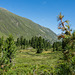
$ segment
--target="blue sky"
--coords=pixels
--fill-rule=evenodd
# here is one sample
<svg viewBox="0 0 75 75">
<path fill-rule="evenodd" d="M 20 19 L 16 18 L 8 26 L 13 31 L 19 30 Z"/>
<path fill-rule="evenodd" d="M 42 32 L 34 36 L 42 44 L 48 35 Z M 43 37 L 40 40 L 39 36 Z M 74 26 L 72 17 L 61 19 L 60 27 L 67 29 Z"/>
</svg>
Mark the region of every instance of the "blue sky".
<svg viewBox="0 0 75 75">
<path fill-rule="evenodd" d="M 58 16 L 60 12 L 65 16 L 64 19 L 64 20 L 68 19 L 70 21 L 71 27 L 74 31 L 75 27 L 75 0 L 0 0 L 0 7 L 2 7 L 10 11 L 11 12 L 20 16 L 25 17 L 32 20 L 32 21 L 41 25 L 45 27 L 49 28 L 57 34 L 61 33 L 59 32 L 61 31 L 56 28 L 58 27 L 57 16 Z"/>
</svg>

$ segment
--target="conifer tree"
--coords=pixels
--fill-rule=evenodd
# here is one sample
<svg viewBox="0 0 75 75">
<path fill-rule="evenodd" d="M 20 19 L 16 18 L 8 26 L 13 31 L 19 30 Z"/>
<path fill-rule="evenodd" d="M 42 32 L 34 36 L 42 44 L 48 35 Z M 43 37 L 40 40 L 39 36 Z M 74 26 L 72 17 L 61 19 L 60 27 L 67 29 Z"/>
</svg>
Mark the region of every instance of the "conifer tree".
<svg viewBox="0 0 75 75">
<path fill-rule="evenodd" d="M 62 49 L 62 43 L 60 42 L 54 42 L 53 45 L 53 51 L 61 51 Z"/>
<path fill-rule="evenodd" d="M 40 53 L 44 50 L 42 49 L 47 50 L 52 47 L 51 46 L 51 45 L 49 41 L 47 40 L 46 40 L 40 36 L 41 37 L 35 37 L 37 36 L 33 37 L 32 37 L 30 41 L 30 45 L 34 48 L 37 49 L 37 53 Z"/>
<path fill-rule="evenodd" d="M 11 34 L 6 40 L 6 44 L 5 51 L 7 52 L 7 56 L 9 59 L 11 64 L 12 60 L 13 56 L 14 58 L 14 54 L 16 51 L 16 46 L 13 38 Z"/>
<path fill-rule="evenodd" d="M 43 50 L 44 45 L 43 42 L 43 38 L 42 40 L 41 35 L 38 39 L 37 48 L 37 53 L 41 53 Z"/>
<path fill-rule="evenodd" d="M 20 38 L 20 44 L 22 50 L 23 48 L 23 41 L 24 39 L 22 35 Z"/>
<path fill-rule="evenodd" d="M 26 39 L 24 37 L 23 44 L 25 50 L 26 43 Z"/>
<path fill-rule="evenodd" d="M 62 39 L 62 47 L 65 58 L 68 60 L 69 53 L 71 49 L 72 43 L 73 43 L 71 39 L 72 38 L 72 34 L 71 33 L 72 29 L 70 29 L 69 21 L 67 20 L 63 21 L 63 17 L 65 16 L 61 15 L 61 12 L 60 15 L 58 17 L 58 21 L 60 21 L 58 28 L 59 29 L 61 29 L 63 31 L 62 34 L 59 35 L 58 38 L 59 39 L 63 38 Z"/>
<path fill-rule="evenodd" d="M 58 17 L 58 21 L 60 21 L 58 28 L 59 30 L 60 28 L 63 32 L 58 36 L 58 39 L 61 39 L 62 37 L 62 46 L 63 52 L 62 50 L 64 57 L 64 61 L 61 62 L 63 63 L 60 63 L 56 69 L 57 70 L 56 73 L 57 71 L 56 75 L 62 75 L 60 74 L 65 75 L 75 75 L 75 56 L 74 55 L 72 56 L 73 51 L 72 53 L 73 50 L 72 49 L 74 46 L 74 40 L 75 42 L 74 36 L 74 32 L 73 34 L 71 33 L 72 29 L 70 29 L 69 22 L 68 20 L 64 21 L 62 20 L 64 16 L 62 14 L 61 16 L 61 12 L 60 15 Z"/>
<path fill-rule="evenodd" d="M 1 51 L 2 49 L 1 53 L 0 62 L 0 66 L 3 71 L 7 71 L 11 66 L 12 59 L 14 58 L 14 53 L 15 55 L 16 48 L 14 40 L 12 36 L 10 36 L 4 41 L 2 37 L 0 41 L 1 43 L 2 41 L 2 47 L 0 47 Z"/>
<path fill-rule="evenodd" d="M 5 64 L 6 54 L 4 46 L 4 41 L 3 37 L 1 38 L 0 39 L 0 66 L 4 64 Z"/>
<path fill-rule="evenodd" d="M 16 45 L 17 46 L 19 47 L 20 45 L 20 40 L 21 39 L 17 38 Z"/>
</svg>

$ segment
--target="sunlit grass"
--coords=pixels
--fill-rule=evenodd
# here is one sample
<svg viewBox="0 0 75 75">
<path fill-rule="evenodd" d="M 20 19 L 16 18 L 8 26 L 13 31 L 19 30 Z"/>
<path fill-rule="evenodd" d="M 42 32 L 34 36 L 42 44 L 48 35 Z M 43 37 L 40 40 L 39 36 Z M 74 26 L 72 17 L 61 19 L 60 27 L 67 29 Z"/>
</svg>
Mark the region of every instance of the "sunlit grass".
<svg viewBox="0 0 75 75">
<path fill-rule="evenodd" d="M 30 65 L 34 64 L 33 65 L 41 64 L 39 65 L 44 64 L 51 65 L 55 66 L 55 65 L 60 57 L 62 56 L 61 53 L 62 52 L 57 52 L 47 51 L 43 51 L 43 53 L 39 54 L 37 54 L 35 49 L 31 49 L 33 50 L 21 50 L 17 51 L 16 56 L 14 60 L 15 64 L 32 64 Z"/>
<path fill-rule="evenodd" d="M 23 73 L 22 74 L 28 73 L 25 75 L 33 75 L 34 69 L 36 71 L 37 75 L 39 75 L 39 73 L 42 73 L 42 75 L 44 71 L 48 71 L 50 75 L 51 70 L 52 72 L 53 70 L 53 69 L 58 63 L 59 58 L 63 57 L 62 56 L 62 52 L 58 51 L 59 52 L 52 52 L 51 50 L 45 51 L 42 52 L 44 53 L 38 54 L 36 53 L 36 49 L 32 49 L 28 50 L 18 50 L 15 55 L 17 56 L 13 59 L 13 65 L 11 70 L 13 71 L 11 72 L 21 73 L 19 74 Z"/>
</svg>

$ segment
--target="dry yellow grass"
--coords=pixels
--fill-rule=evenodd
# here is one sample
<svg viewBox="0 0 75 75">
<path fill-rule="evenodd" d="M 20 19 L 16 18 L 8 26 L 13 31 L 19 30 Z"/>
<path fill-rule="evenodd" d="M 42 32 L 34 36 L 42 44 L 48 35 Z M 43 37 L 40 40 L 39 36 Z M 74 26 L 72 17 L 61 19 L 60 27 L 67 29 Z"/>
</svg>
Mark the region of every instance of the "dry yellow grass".
<svg viewBox="0 0 75 75">
<path fill-rule="evenodd" d="M 43 53 L 52 53 L 52 51 L 43 51 Z"/>
</svg>

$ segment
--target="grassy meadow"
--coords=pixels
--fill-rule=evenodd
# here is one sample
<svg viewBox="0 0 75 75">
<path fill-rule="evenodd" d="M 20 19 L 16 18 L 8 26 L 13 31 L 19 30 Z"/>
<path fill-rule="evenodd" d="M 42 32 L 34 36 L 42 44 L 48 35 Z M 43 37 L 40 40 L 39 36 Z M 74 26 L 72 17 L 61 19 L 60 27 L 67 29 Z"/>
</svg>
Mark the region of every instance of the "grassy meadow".
<svg viewBox="0 0 75 75">
<path fill-rule="evenodd" d="M 52 72 L 52 75 L 54 71 L 54 67 L 59 63 L 58 61 L 61 57 L 62 59 L 62 53 L 60 51 L 56 52 L 52 52 L 52 50 L 44 51 L 42 52 L 44 53 L 38 54 L 37 54 L 35 49 L 28 49 L 26 50 L 18 50 L 15 55 L 15 58 L 13 60 L 13 65 L 9 71 L 6 73 L 9 75 L 50 75 Z"/>
</svg>

